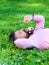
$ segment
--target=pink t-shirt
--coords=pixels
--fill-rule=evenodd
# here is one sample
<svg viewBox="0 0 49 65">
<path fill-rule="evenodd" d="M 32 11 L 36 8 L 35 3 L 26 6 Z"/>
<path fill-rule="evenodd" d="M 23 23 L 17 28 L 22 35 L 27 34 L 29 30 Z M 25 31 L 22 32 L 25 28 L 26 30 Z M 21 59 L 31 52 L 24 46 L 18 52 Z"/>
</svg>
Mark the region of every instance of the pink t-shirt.
<svg viewBox="0 0 49 65">
<path fill-rule="evenodd" d="M 48 49 L 49 47 L 49 28 L 44 28 L 44 24 L 45 20 L 43 16 L 41 15 L 39 15 L 35 14 L 33 18 L 34 21 L 35 19 L 36 25 L 36 26 L 33 34 L 27 39 L 28 38 L 23 38 L 15 40 L 14 42 L 17 47 L 25 49 L 28 48 L 35 47 L 42 50 L 44 49 Z"/>
</svg>

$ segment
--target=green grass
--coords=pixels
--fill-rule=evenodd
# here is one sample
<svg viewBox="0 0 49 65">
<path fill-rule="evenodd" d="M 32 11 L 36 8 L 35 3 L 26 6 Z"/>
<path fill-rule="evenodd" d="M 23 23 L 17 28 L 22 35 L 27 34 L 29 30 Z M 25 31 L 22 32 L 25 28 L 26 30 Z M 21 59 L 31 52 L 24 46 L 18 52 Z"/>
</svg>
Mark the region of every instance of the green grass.
<svg viewBox="0 0 49 65">
<path fill-rule="evenodd" d="M 33 22 L 31 22 L 25 25 L 22 25 L 24 15 L 29 14 L 40 14 L 44 16 L 45 18 L 46 23 L 45 21 L 45 27 L 49 27 L 49 0 L 33 0 L 35 1 L 29 0 L 24 0 L 26 1 L 21 0 L 20 2 L 17 0 L 18 1 L 14 0 L 16 1 L 12 0 L 14 1 L 10 0 L 9 1 L 7 0 L 0 0 L 0 65 L 49 65 L 49 49 L 45 50 L 42 51 L 35 48 L 31 50 L 25 50 L 17 48 L 13 43 L 9 42 L 8 37 L 11 31 L 14 31 L 12 30 L 16 31 L 23 28 L 28 28 L 26 27 L 31 26 L 35 27 L 35 23 Z"/>
</svg>

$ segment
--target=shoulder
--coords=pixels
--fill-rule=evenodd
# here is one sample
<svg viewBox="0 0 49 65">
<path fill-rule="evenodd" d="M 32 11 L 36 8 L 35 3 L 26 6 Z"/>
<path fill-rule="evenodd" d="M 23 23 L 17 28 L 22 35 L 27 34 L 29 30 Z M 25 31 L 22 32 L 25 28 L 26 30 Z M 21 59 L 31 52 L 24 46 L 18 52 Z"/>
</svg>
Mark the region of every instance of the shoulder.
<svg viewBox="0 0 49 65">
<path fill-rule="evenodd" d="M 34 32 L 34 33 L 38 31 L 38 32 L 44 30 L 46 28 L 37 28 L 39 29 L 35 29 Z"/>
</svg>

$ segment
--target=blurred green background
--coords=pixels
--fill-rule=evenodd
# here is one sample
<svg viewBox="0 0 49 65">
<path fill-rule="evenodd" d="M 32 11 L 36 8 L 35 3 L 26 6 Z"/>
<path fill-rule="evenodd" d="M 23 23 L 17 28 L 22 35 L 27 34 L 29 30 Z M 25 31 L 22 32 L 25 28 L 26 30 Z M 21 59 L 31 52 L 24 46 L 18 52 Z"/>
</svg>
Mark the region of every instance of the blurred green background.
<svg viewBox="0 0 49 65">
<path fill-rule="evenodd" d="M 26 50 L 20 49 L 15 46 L 11 41 L 10 43 L 8 37 L 10 33 L 10 32 L 14 30 L 15 31 L 20 30 L 18 29 L 26 28 L 30 26 L 36 27 L 34 26 L 36 25 L 34 21 L 32 23 L 32 21 L 29 23 L 25 25 L 22 24 L 23 20 L 23 17 L 28 14 L 32 15 L 33 14 L 40 14 L 44 16 L 45 18 L 45 27 L 49 27 L 49 0 L 0 0 L 0 65 L 49 65 L 49 49 L 45 50 L 39 50 L 35 48 L 31 50 L 26 49 L 28 50 Z"/>
</svg>

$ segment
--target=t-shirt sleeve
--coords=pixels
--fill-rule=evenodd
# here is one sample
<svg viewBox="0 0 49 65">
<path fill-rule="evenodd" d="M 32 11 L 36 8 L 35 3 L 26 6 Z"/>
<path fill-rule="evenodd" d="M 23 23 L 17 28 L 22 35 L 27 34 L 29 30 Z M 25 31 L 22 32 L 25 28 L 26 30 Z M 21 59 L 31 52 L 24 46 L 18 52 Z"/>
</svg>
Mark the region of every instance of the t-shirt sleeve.
<svg viewBox="0 0 49 65">
<path fill-rule="evenodd" d="M 28 48 L 33 47 L 33 43 L 32 45 L 33 41 L 31 39 L 21 38 L 22 39 L 18 39 L 14 41 L 14 43 L 17 47 L 25 49 Z"/>
<path fill-rule="evenodd" d="M 40 15 L 34 14 L 33 20 L 37 23 L 36 24 L 35 30 L 42 28 L 44 28 L 44 24 L 45 20 L 44 16 Z"/>
</svg>

